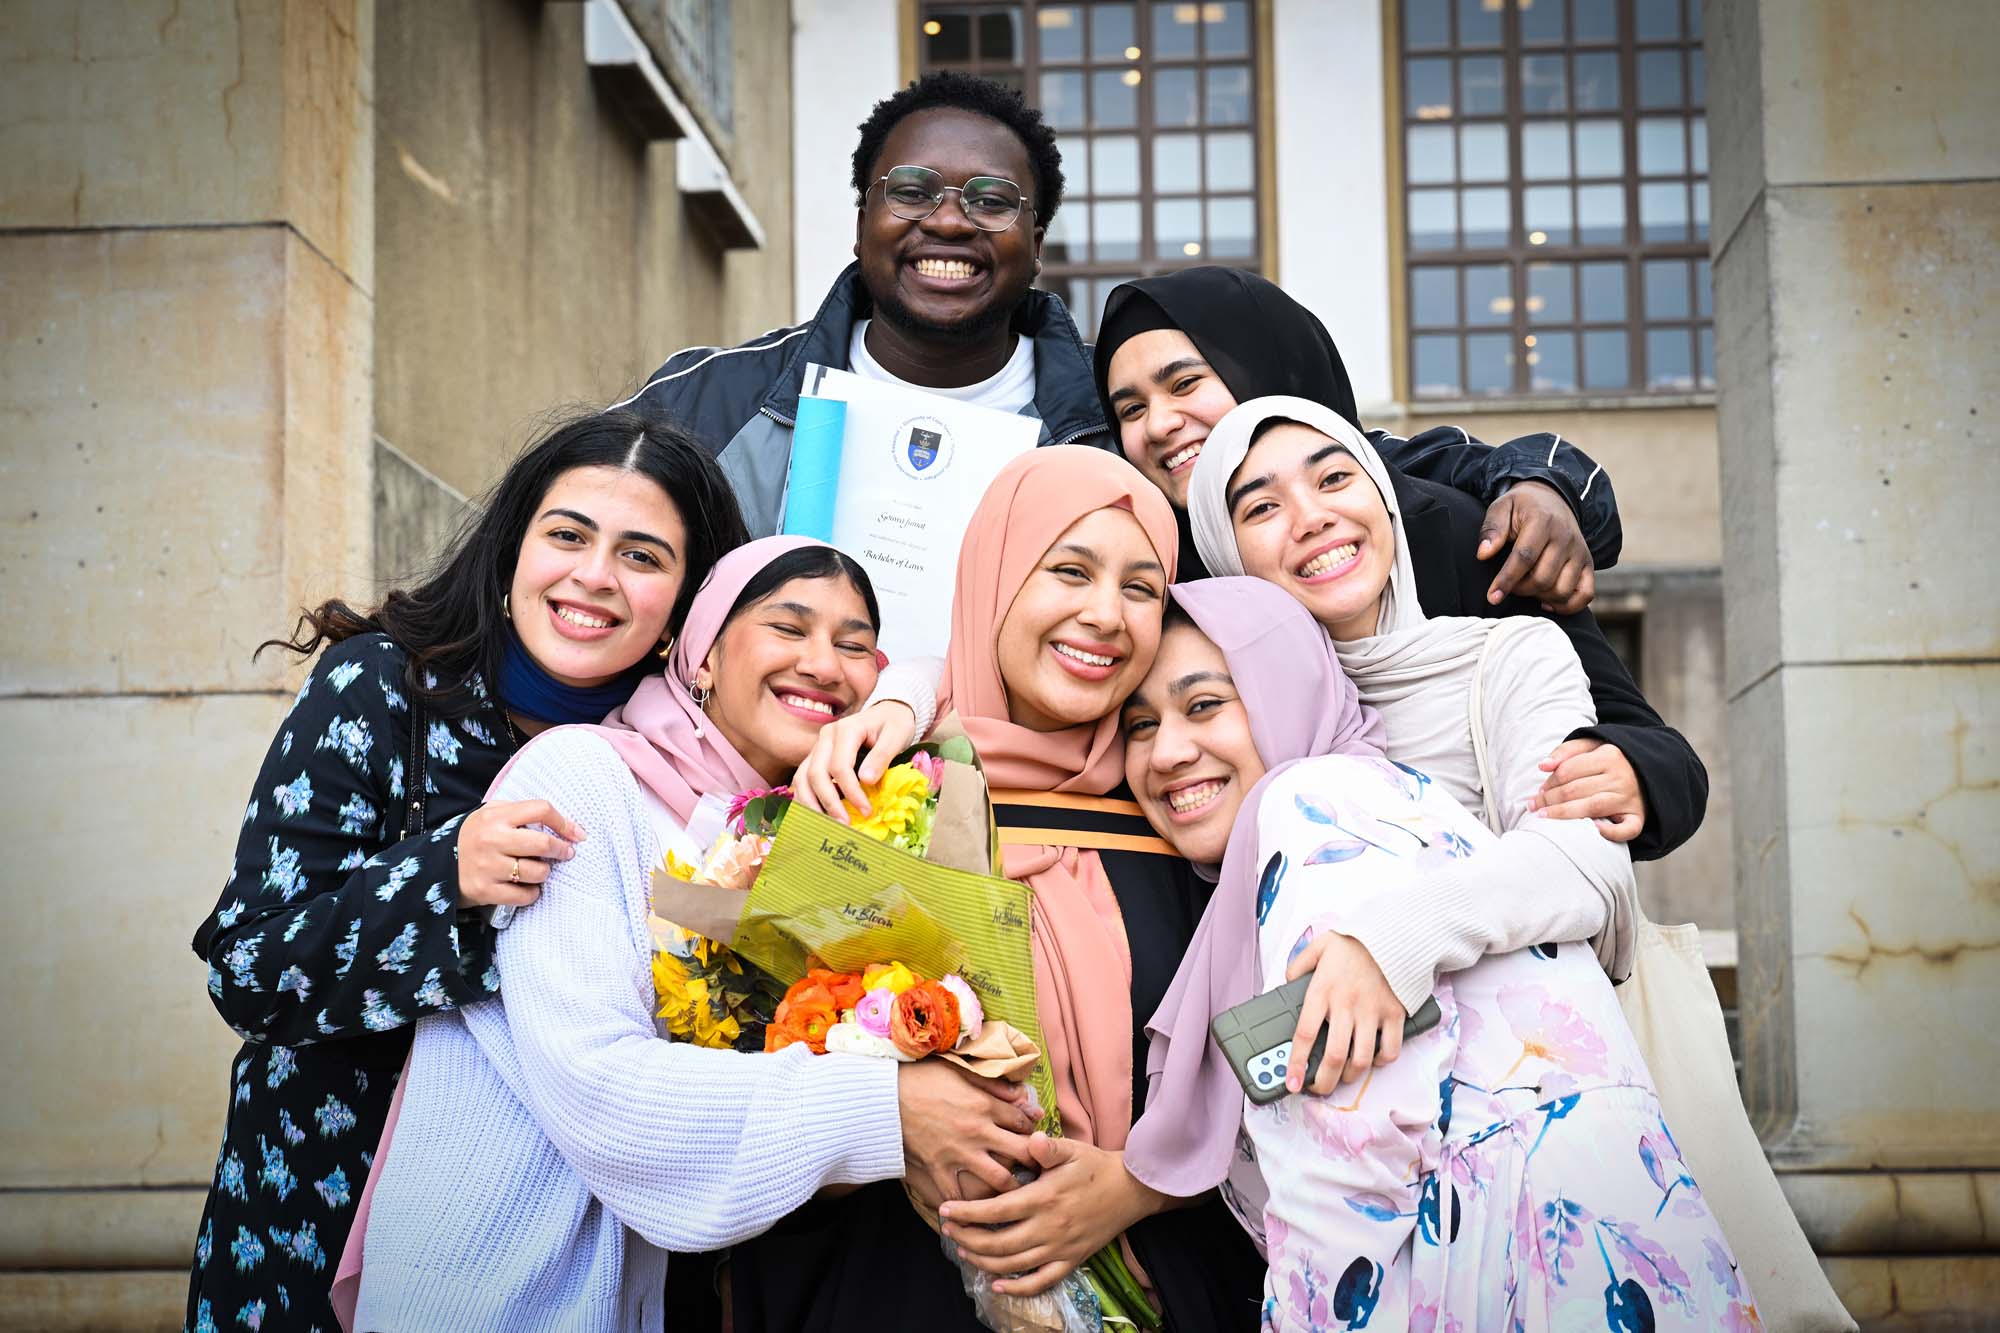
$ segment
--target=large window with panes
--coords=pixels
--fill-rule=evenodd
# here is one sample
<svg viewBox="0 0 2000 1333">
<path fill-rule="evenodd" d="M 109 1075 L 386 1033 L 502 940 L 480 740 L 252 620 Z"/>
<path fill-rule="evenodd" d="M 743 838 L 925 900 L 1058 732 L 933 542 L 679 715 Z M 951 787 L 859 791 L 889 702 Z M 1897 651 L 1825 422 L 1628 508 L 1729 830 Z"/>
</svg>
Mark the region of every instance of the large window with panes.
<svg viewBox="0 0 2000 1333">
<path fill-rule="evenodd" d="M 1400 0 L 1397 9 L 1409 380 L 1414 399 L 1539 394 L 1674 395 L 1713 388 L 1713 343 L 1708 246 L 1708 193 L 1700 0 Z"/>
<path fill-rule="evenodd" d="M 1067 184 L 1063 205 L 1047 227 L 1039 285 L 1062 296 L 1088 339 L 1110 289 L 1131 278 L 1210 262 L 1262 268 L 1256 37 L 1250 0 L 1100 0 L 1059 4 L 1026 0 L 1010 4 L 924 3 L 918 6 L 918 53 L 924 69 L 959 69 L 1021 89 L 1058 134 Z"/>
</svg>

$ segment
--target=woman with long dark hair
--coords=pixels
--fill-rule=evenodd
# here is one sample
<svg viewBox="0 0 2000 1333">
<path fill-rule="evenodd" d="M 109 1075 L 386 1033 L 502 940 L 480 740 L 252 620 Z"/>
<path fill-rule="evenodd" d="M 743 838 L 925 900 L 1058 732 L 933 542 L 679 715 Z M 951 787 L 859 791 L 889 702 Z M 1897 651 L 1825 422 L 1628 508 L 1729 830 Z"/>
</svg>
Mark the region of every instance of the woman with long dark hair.
<svg viewBox="0 0 2000 1333">
<path fill-rule="evenodd" d="M 203 1330 L 282 1319 L 287 1326 L 334 1328 L 328 1290 L 417 1019 L 494 995 L 500 984 L 486 906 L 531 903 L 549 872 L 590 834 L 543 799 L 482 803 L 491 782 L 527 737 L 555 724 L 599 722 L 628 699 L 676 634 L 705 575 L 747 536 L 732 494 L 706 448 L 676 428 L 632 411 L 603 411 L 569 422 L 544 435 L 511 466 L 424 583 L 392 592 L 370 613 L 334 600 L 304 614 L 295 636 L 266 643 L 318 659 L 274 738 L 252 792 L 229 877 L 214 911 L 194 937 L 217 1009 L 246 1042 L 233 1065 L 228 1123 L 197 1242 L 186 1325 Z"/>
</svg>

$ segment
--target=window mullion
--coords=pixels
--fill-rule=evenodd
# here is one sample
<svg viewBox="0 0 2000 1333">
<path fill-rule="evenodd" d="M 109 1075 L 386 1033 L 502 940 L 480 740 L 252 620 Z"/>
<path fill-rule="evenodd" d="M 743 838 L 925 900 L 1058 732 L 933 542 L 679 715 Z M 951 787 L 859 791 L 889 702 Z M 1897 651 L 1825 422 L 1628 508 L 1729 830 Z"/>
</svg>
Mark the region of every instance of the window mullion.
<svg viewBox="0 0 2000 1333">
<path fill-rule="evenodd" d="M 1515 394 L 1529 393 L 1532 383 L 1526 343 L 1525 256 L 1528 250 L 1525 205 L 1527 182 L 1525 163 L 1525 97 L 1522 74 L 1524 49 L 1521 42 L 1517 9 L 1512 4 L 1502 6 L 1501 21 L 1502 72 L 1507 122 L 1507 184 L 1510 196 L 1510 214 L 1515 220 L 1507 239 L 1508 290 L 1514 294 L 1507 324 L 1510 334 L 1508 363 Z"/>
</svg>

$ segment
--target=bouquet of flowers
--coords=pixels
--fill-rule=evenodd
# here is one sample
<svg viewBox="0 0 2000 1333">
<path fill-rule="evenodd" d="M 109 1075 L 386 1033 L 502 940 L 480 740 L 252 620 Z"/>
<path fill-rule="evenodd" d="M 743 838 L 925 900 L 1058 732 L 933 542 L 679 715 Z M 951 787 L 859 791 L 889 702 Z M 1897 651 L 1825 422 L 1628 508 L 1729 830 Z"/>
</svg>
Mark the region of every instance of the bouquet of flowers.
<svg viewBox="0 0 2000 1333">
<path fill-rule="evenodd" d="M 655 946 L 653 972 L 660 1003 L 657 1013 L 668 1036 L 714 1049 L 766 1050 L 766 1033 L 784 997 L 785 985 L 723 942 L 664 918 L 656 911 L 651 922 Z M 723 827 L 697 867 L 669 849 L 659 870 L 670 881 L 745 892 L 756 882 L 792 795 L 786 786 L 741 792 L 730 801 Z M 865 816 L 849 805 L 850 830 L 917 856 L 926 854 L 935 820 L 945 763 L 935 749 L 908 751 L 869 791 L 871 810 Z"/>
<path fill-rule="evenodd" d="M 963 979 L 951 973 L 931 981 L 897 961 L 870 965 L 857 975 L 815 968 L 787 990 L 766 1033 L 767 1051 L 802 1043 L 817 1054 L 836 1052 L 909 1062 L 936 1054 L 989 1077 L 1018 1077 L 1040 1054 L 1007 1024 L 987 1023 L 979 997 Z M 1109 1328 L 1157 1328 L 1149 1305 L 1114 1244 L 1049 1290 L 1031 1298 L 994 1293 L 991 1276 L 960 1260 L 948 1240 L 943 1250 L 960 1270 L 962 1282 L 984 1324 L 998 1333 L 1100 1333 Z M 1025 1183 L 1033 1173 L 1017 1168 L 1017 1177 Z"/>
<path fill-rule="evenodd" d="M 860 975 L 815 968 L 787 990 L 765 1035 L 767 1052 L 802 1042 L 817 1054 L 833 1051 L 909 1062 L 933 1054 L 977 1045 L 984 1024 L 983 1009 L 975 993 L 961 977 L 949 974 L 937 980 L 925 979 L 900 962 L 871 964 Z"/>
<path fill-rule="evenodd" d="M 712 1048 L 757 1051 L 764 1049 L 764 1032 L 784 994 L 784 984 L 742 959 L 725 944 L 662 918 L 657 912 L 650 919 L 655 948 L 652 967 L 660 1007 L 656 1013 L 669 1037 Z M 674 879 L 729 890 L 748 890 L 770 848 L 769 802 L 789 799 L 789 788 L 781 787 L 740 793 L 730 804 L 723 828 L 697 868 L 669 849 L 663 857 L 661 872 Z"/>
<path fill-rule="evenodd" d="M 709 1045 L 768 1051 L 802 1043 L 817 1055 L 831 1051 L 907 1060 L 936 1055 L 981 1074 L 1028 1082 L 1045 1131 L 1059 1134 L 1054 1088 L 1041 1048 L 1029 930 L 1033 895 L 1026 886 L 997 875 L 998 845 L 986 786 L 970 744 L 962 735 L 948 735 L 904 753 L 869 792 L 870 814 L 849 808 L 844 826 L 792 801 L 784 787 L 738 794 L 698 867 L 671 855 L 653 875 L 655 972 L 663 1024 L 672 1035 Z M 1033 1299 L 998 1295 L 986 1274 L 958 1261 L 961 1277 L 983 1321 L 998 1333 L 1096 1333 L 1109 1326 L 1159 1327 L 1114 1243 L 1058 1286 Z"/>
</svg>

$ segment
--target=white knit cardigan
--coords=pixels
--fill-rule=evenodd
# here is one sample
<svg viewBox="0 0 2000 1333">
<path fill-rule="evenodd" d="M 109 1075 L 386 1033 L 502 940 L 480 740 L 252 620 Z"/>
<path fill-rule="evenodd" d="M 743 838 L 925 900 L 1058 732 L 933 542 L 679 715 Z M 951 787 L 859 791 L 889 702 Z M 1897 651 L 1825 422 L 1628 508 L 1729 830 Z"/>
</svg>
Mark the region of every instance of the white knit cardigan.
<svg viewBox="0 0 2000 1333">
<path fill-rule="evenodd" d="M 699 854 L 663 806 L 642 789 L 608 743 L 586 732 L 563 732 L 529 748 L 492 799 L 548 799 L 588 831 L 574 858 L 556 865 L 538 901 L 517 913 L 497 944 L 502 996 L 420 1021 L 399 1123 L 374 1196 L 355 1326 L 368 1332 L 662 1330 L 666 1250 L 715 1250 L 764 1230 L 827 1185 L 900 1177 L 903 1165 L 895 1062 L 793 1050 L 752 1056 L 668 1042 L 655 1035 L 648 918 L 649 873 L 669 844 L 690 860 Z"/>
</svg>

